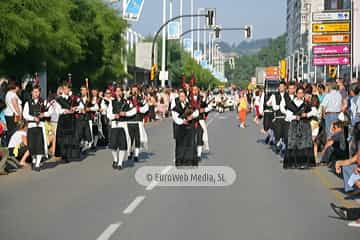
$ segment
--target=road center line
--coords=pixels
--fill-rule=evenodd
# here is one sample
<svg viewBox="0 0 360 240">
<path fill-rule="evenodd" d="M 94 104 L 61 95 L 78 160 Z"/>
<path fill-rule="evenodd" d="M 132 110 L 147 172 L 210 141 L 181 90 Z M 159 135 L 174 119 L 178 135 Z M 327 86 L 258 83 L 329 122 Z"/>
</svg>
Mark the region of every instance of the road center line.
<svg viewBox="0 0 360 240">
<path fill-rule="evenodd" d="M 135 198 L 131 203 L 122 213 L 127 215 L 132 213 L 136 208 L 145 198 L 145 196 L 139 196 Z"/>
<path fill-rule="evenodd" d="M 106 240 L 110 239 L 110 238 L 122 224 L 122 222 L 117 222 L 119 223 L 116 223 L 109 225 L 110 226 L 106 229 L 105 230 L 97 239 L 98 240 Z"/>
</svg>

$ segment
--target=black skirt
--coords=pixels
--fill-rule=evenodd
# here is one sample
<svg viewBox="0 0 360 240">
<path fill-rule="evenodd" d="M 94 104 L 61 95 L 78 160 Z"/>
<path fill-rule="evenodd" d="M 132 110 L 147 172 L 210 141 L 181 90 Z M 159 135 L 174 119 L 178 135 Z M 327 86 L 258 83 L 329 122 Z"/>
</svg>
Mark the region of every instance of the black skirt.
<svg viewBox="0 0 360 240">
<path fill-rule="evenodd" d="M 203 129 L 199 124 L 196 129 L 196 142 L 197 146 L 203 146 L 204 144 L 203 137 L 203 133 L 204 133 Z"/>
<path fill-rule="evenodd" d="M 44 155 L 45 153 L 45 143 L 44 138 L 43 131 L 42 127 L 35 127 L 31 128 L 28 128 L 27 136 L 28 142 L 28 146 L 30 153 L 32 156 L 39 155 Z"/>
<path fill-rule="evenodd" d="M 80 159 L 80 142 L 77 131 L 76 126 L 76 120 L 74 114 L 64 114 L 59 117 L 57 129 L 56 134 L 56 151 L 55 156 L 64 158 L 65 159 Z"/>
<path fill-rule="evenodd" d="M 196 166 L 198 165 L 197 158 L 197 154 L 196 149 L 197 151 L 196 138 L 196 132 L 195 128 L 191 125 L 179 125 L 177 126 L 176 135 L 175 160 L 176 167 L 177 166 Z"/>
<path fill-rule="evenodd" d="M 109 148 L 113 150 L 117 150 L 126 151 L 127 149 L 127 143 L 126 134 L 124 128 L 111 128 L 109 142 Z"/>
<path fill-rule="evenodd" d="M 273 112 L 264 112 L 263 125 L 264 130 L 267 131 L 272 128 L 272 123 L 274 116 Z"/>
<path fill-rule="evenodd" d="M 79 140 L 81 141 L 85 141 L 90 142 L 92 141 L 92 137 L 90 127 L 89 121 L 87 120 L 81 119 L 77 119 L 76 122 L 76 127 L 78 135 Z"/>
<path fill-rule="evenodd" d="M 290 123 L 288 134 L 287 148 L 284 159 L 283 166 L 284 169 L 291 168 L 299 168 L 301 167 L 310 168 L 315 166 L 315 160 L 313 150 L 312 134 L 309 120 L 295 120 Z"/>
<path fill-rule="evenodd" d="M 133 146 L 135 142 L 135 149 L 136 148 L 140 148 L 140 133 L 139 124 L 137 123 L 129 123 L 128 125 L 128 129 L 131 141 L 131 146 Z"/>
<path fill-rule="evenodd" d="M 287 129 L 289 126 L 285 120 L 286 119 L 280 118 L 277 119 L 276 118 L 274 122 L 273 120 L 272 127 L 274 131 L 275 139 L 276 143 L 277 142 L 281 139 L 285 140 L 285 136 L 287 135 Z"/>
</svg>

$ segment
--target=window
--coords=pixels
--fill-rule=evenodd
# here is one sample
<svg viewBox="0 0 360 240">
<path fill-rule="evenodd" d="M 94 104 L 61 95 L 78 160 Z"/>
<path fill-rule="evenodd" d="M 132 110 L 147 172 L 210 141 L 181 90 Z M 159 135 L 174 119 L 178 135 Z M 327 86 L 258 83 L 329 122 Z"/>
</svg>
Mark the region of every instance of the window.
<svg viewBox="0 0 360 240">
<path fill-rule="evenodd" d="M 351 1 L 349 0 L 325 0 L 325 10 L 329 10 L 344 9 L 350 9 L 351 7 Z"/>
</svg>

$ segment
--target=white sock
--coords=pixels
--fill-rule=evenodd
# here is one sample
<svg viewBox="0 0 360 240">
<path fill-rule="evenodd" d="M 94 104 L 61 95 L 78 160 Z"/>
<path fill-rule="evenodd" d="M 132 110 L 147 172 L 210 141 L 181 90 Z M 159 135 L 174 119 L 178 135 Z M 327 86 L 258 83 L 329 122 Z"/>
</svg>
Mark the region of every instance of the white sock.
<svg viewBox="0 0 360 240">
<path fill-rule="evenodd" d="M 95 136 L 94 139 L 93 146 L 96 147 L 99 139 L 99 136 Z"/>
<path fill-rule="evenodd" d="M 33 156 L 32 159 L 32 164 L 35 164 L 36 162 L 36 156 Z"/>
<path fill-rule="evenodd" d="M 140 149 L 139 148 L 135 148 L 134 155 L 136 157 L 140 156 L 139 155 Z"/>
<path fill-rule="evenodd" d="M 202 151 L 202 146 L 197 146 L 197 156 L 200 157 L 201 157 Z"/>
<path fill-rule="evenodd" d="M 118 151 L 117 155 L 118 157 L 118 166 L 122 166 L 122 163 L 125 157 L 125 155 L 126 151 Z"/>
<path fill-rule="evenodd" d="M 42 155 L 36 155 L 36 160 L 35 167 L 40 167 L 41 159 L 42 159 Z"/>
<path fill-rule="evenodd" d="M 118 156 L 117 151 L 112 150 L 111 152 L 113 156 L 113 158 L 114 160 L 112 161 L 117 162 L 118 162 Z"/>
</svg>

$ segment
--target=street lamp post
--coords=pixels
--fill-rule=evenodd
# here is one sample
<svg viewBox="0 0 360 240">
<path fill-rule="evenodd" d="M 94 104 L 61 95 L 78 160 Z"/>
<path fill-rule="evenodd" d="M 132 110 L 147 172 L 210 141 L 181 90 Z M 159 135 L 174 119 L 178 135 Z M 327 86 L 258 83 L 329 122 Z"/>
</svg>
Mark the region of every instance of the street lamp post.
<svg viewBox="0 0 360 240">
<path fill-rule="evenodd" d="M 191 49 L 191 56 L 194 57 L 194 34 L 192 31 L 191 36 L 191 44 L 192 42 Z M 191 15 L 194 15 L 194 0 L 191 0 Z M 195 28 L 194 27 L 194 20 L 195 19 L 191 18 L 191 29 Z"/>
<path fill-rule="evenodd" d="M 166 30 L 167 28 L 165 27 L 162 32 L 162 54 L 161 71 L 164 73 L 166 70 Z M 163 24 L 167 23 L 166 22 L 166 0 L 163 0 Z M 161 80 L 161 86 L 164 87 L 165 87 L 165 76 L 160 76 L 163 77 L 159 80 Z"/>
</svg>

